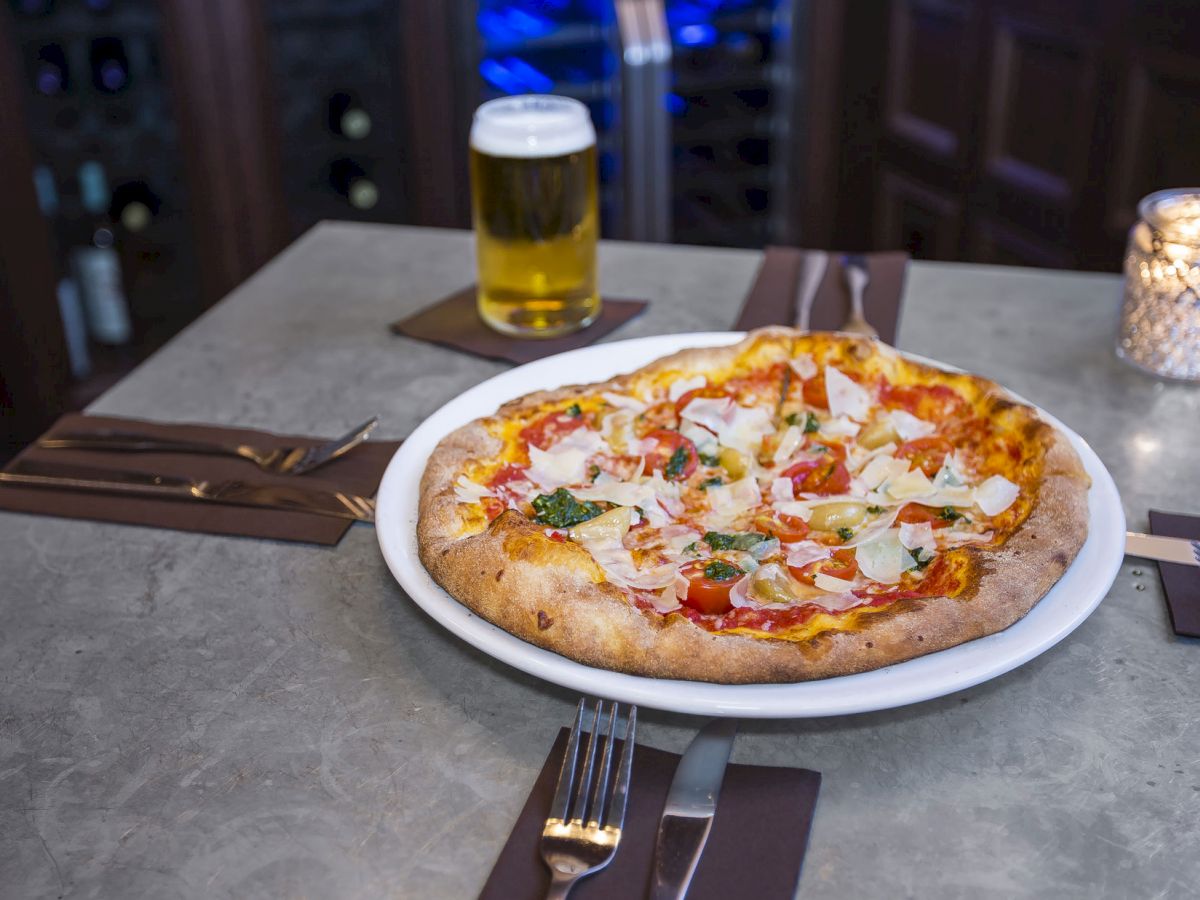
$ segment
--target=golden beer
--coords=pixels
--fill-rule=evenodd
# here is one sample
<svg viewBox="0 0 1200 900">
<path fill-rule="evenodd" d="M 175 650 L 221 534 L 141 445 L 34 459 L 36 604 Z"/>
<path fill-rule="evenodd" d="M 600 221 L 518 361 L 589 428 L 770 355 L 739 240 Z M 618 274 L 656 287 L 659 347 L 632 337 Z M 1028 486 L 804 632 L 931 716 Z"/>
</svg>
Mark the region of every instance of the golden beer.
<svg viewBox="0 0 1200 900">
<path fill-rule="evenodd" d="M 599 315 L 601 303 L 596 283 L 596 248 L 598 236 L 596 137 L 585 105 L 563 97 L 533 95 L 505 98 L 485 103 L 476 113 L 471 132 L 470 157 L 473 220 L 476 234 L 478 273 L 477 299 L 479 315 L 497 331 L 527 337 L 554 337 L 586 327 Z"/>
</svg>

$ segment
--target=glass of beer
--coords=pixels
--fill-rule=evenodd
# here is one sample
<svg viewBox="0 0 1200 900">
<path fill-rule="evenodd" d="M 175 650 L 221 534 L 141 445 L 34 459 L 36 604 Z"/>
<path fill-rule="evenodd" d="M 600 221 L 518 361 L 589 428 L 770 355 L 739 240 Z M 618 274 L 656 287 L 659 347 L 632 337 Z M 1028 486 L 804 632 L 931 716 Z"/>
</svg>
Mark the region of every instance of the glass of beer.
<svg viewBox="0 0 1200 900">
<path fill-rule="evenodd" d="M 581 329 L 596 319 L 601 307 L 596 275 L 596 251 L 598 235 L 596 139 L 587 106 L 571 98 L 527 94 L 489 101 L 476 110 L 470 134 L 470 159 L 473 221 L 476 234 L 478 273 L 477 301 L 480 317 L 496 331 L 522 337 L 554 337 Z"/>
</svg>

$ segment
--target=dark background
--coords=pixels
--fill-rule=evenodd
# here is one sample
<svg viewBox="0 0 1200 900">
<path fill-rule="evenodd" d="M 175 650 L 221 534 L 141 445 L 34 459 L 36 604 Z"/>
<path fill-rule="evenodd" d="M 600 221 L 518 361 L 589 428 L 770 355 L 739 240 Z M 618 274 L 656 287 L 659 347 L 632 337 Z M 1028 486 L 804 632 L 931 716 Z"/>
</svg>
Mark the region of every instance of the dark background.
<svg viewBox="0 0 1200 900">
<path fill-rule="evenodd" d="M 623 184 L 638 160 L 626 155 L 633 112 L 623 100 L 620 35 L 611 0 L 2 0 L 0 25 L 0 457 L 34 437 L 59 412 L 84 405 L 318 220 L 335 219 L 468 227 L 465 149 L 471 110 L 488 97 L 533 91 L 569 94 L 588 103 L 599 134 L 603 234 L 631 235 Z M 673 54 L 663 106 L 669 121 L 670 223 L 661 240 L 748 247 L 782 243 L 847 250 L 904 248 L 920 258 L 1116 271 L 1139 197 L 1155 189 L 1200 183 L 1200 5 L 1184 0 L 1042 0 L 666 0 Z M 106 333 L 89 315 L 102 302 L 125 313 Z"/>
</svg>

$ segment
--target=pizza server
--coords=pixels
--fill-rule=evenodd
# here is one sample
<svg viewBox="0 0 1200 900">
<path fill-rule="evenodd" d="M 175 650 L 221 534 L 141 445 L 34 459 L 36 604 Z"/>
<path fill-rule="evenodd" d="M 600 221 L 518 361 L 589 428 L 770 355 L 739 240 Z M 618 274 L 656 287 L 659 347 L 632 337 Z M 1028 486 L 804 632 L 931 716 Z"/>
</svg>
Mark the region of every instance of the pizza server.
<svg viewBox="0 0 1200 900">
<path fill-rule="evenodd" d="M 679 762 L 668 794 L 657 835 L 651 900 L 680 900 L 685 897 L 710 832 L 725 771 L 736 734 L 737 719 L 723 718 L 709 722 L 693 740 Z"/>
</svg>

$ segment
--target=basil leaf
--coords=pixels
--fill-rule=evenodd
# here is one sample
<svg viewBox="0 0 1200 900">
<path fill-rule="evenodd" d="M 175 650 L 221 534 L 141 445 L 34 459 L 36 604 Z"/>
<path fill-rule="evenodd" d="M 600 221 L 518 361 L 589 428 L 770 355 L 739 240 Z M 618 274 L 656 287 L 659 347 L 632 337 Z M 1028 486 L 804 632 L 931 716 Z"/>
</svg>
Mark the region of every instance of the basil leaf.
<svg viewBox="0 0 1200 900">
<path fill-rule="evenodd" d="M 564 488 L 559 488 L 551 494 L 541 494 L 533 499 L 532 505 L 536 514 L 535 519 L 538 523 L 557 528 L 567 528 L 598 516 L 604 511 L 596 503 L 589 501 L 579 501 Z"/>
<path fill-rule="evenodd" d="M 743 570 L 736 566 L 721 560 L 714 560 L 706 565 L 704 569 L 704 575 L 711 580 L 718 581 L 728 581 L 744 574 Z"/>
</svg>

